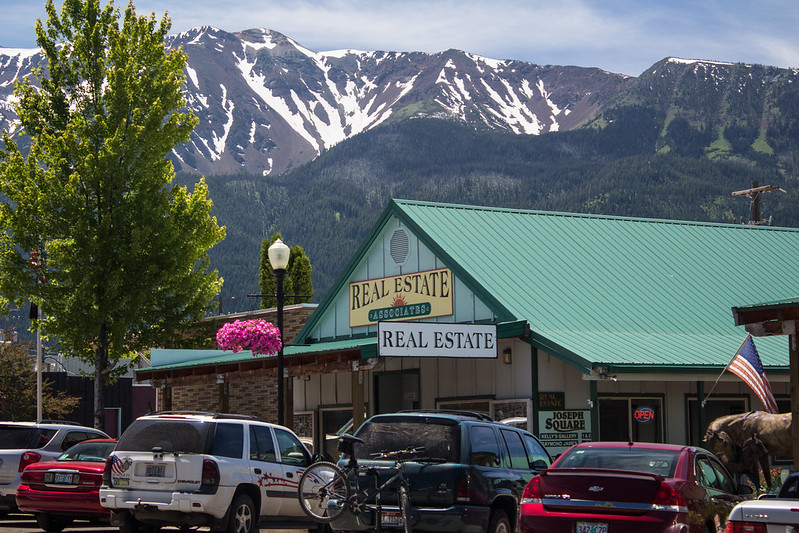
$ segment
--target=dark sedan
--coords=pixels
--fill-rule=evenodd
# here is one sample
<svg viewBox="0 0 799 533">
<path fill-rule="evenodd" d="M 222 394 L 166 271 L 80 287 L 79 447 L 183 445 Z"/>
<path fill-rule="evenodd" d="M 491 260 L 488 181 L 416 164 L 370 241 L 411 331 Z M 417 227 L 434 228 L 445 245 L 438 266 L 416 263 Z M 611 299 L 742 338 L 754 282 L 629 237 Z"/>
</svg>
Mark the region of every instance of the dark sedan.
<svg viewBox="0 0 799 533">
<path fill-rule="evenodd" d="M 519 513 L 519 533 L 712 533 L 723 531 L 730 511 L 736 504 L 753 494 L 749 486 L 736 487 L 732 476 L 714 455 L 701 447 L 648 443 L 599 442 L 579 444 L 567 450 L 551 466 L 529 482 L 524 492 Z"/>
<path fill-rule="evenodd" d="M 35 514 L 40 527 L 49 533 L 59 532 L 69 525 L 74 519 L 88 519 L 108 523 L 109 511 L 100 505 L 99 496 L 99 489 L 102 483 L 102 475 L 106 460 L 118 441 L 111 439 L 96 439 L 84 441 L 71 447 L 54 461 L 34 463 L 26 467 L 22 474 L 21 481 L 16 497 L 17 505 L 21 511 Z"/>
</svg>

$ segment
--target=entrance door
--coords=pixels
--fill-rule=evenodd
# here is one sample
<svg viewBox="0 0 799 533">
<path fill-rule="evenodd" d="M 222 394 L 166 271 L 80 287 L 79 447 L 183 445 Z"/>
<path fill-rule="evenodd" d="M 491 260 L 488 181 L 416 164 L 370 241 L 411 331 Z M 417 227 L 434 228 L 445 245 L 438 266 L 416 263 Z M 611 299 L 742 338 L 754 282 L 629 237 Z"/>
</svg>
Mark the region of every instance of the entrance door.
<svg viewBox="0 0 799 533">
<path fill-rule="evenodd" d="M 376 413 L 390 413 L 405 410 L 420 408 L 419 387 L 419 377 L 418 370 L 380 373 L 375 375 L 374 379 L 376 406 L 375 404 Z"/>
</svg>

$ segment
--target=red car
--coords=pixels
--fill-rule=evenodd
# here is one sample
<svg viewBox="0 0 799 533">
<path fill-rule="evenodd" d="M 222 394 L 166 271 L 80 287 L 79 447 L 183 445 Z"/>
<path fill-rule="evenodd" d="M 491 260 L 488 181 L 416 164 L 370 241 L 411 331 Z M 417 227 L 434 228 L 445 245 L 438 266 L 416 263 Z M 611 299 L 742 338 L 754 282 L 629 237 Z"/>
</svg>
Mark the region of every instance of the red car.
<svg viewBox="0 0 799 533">
<path fill-rule="evenodd" d="M 519 533 L 714 533 L 723 531 L 730 511 L 739 502 L 752 496 L 753 492 L 749 486 L 736 487 L 732 476 L 715 456 L 701 447 L 650 443 L 598 442 L 577 444 L 564 452 L 551 466 L 532 479 L 525 488 L 519 509 Z"/>
<path fill-rule="evenodd" d="M 35 514 L 40 527 L 49 533 L 56 533 L 61 531 L 75 519 L 79 519 L 108 522 L 109 511 L 100 505 L 99 494 L 106 459 L 116 446 L 116 439 L 95 439 L 81 442 L 71 447 L 54 461 L 34 463 L 26 467 L 22 474 L 16 497 L 17 506 L 21 511 Z"/>
</svg>

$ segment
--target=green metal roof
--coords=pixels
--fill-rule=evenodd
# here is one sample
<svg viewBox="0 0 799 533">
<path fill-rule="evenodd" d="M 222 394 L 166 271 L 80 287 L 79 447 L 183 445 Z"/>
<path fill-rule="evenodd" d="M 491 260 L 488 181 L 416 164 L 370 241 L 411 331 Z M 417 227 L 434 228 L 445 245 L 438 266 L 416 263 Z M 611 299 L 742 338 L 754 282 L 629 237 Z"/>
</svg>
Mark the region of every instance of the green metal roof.
<svg viewBox="0 0 799 533">
<path fill-rule="evenodd" d="M 799 229 L 587 215 L 394 200 L 383 214 L 397 216 L 451 268 L 467 273 L 475 291 L 490 295 L 517 319 L 528 319 L 535 344 L 583 369 L 597 364 L 671 366 L 726 366 L 747 333 L 734 325 L 730 308 L 743 302 L 794 300 L 799 292 Z M 754 340 L 765 366 L 788 368 L 787 337 L 759 337 Z"/>
<path fill-rule="evenodd" d="M 253 356 L 252 351 L 246 350 L 235 353 L 218 350 L 153 349 L 151 349 L 151 359 L 166 361 L 174 358 L 175 362 L 163 364 L 158 364 L 136 370 L 136 372 L 147 372 L 183 369 L 208 366 L 233 364 L 250 362 L 256 359 L 261 360 L 276 359 L 276 354 Z M 284 357 L 289 358 L 311 353 L 318 353 L 335 352 L 360 349 L 364 354 L 364 358 L 376 356 L 376 337 L 363 337 L 361 338 L 353 338 L 312 345 L 286 345 L 284 349 Z"/>
<path fill-rule="evenodd" d="M 799 229 L 617 217 L 482 207 L 401 200 L 392 200 L 333 286 L 296 338 L 306 338 L 349 280 L 384 225 L 396 216 L 497 315 L 504 336 L 524 335 L 528 322 L 532 344 L 586 372 L 593 366 L 609 366 L 616 372 L 719 372 L 730 360 L 747 334 L 742 327 L 735 327 L 731 308 L 752 302 L 773 302 L 759 305 L 798 305 Z M 286 346 L 284 356 L 360 349 L 363 358 L 376 355 L 375 336 L 332 339 L 315 344 Z M 786 336 L 755 337 L 756 348 L 769 372 L 788 370 L 788 340 Z M 236 354 L 205 350 L 202 356 L 172 362 L 142 370 L 151 371 L 251 361 L 250 351 Z"/>
</svg>

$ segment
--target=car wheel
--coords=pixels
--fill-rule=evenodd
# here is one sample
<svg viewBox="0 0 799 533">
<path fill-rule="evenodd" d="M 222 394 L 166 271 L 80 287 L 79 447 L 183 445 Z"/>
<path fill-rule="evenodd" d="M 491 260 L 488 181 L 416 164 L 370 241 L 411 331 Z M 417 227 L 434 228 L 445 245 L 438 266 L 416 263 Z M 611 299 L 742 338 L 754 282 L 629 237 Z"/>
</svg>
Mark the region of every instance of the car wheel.
<svg viewBox="0 0 799 533">
<path fill-rule="evenodd" d="M 252 499 L 245 494 L 240 494 L 235 496 L 229 510 L 229 515 L 227 533 L 254 533 L 257 528 L 257 517 L 254 511 L 254 505 Z"/>
<path fill-rule="evenodd" d="M 59 533 L 73 521 L 68 519 L 57 518 L 47 514 L 41 513 L 36 513 L 36 519 L 39 527 L 48 533 Z"/>
<path fill-rule="evenodd" d="M 505 511 L 498 509 L 494 509 L 491 513 L 489 523 L 489 527 L 487 533 L 512 533 L 509 519 Z"/>
</svg>

